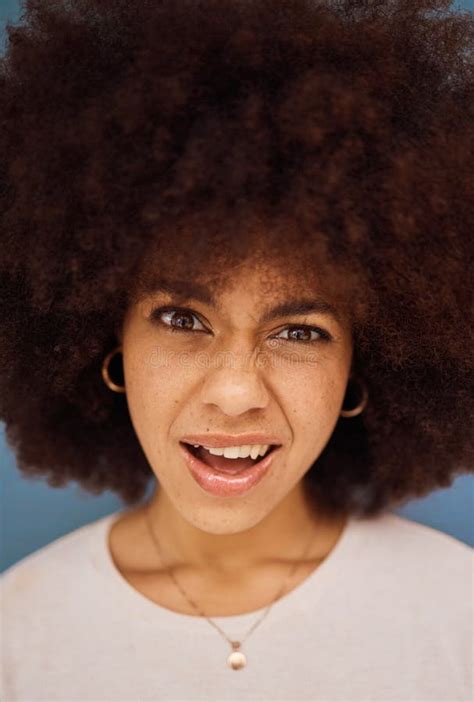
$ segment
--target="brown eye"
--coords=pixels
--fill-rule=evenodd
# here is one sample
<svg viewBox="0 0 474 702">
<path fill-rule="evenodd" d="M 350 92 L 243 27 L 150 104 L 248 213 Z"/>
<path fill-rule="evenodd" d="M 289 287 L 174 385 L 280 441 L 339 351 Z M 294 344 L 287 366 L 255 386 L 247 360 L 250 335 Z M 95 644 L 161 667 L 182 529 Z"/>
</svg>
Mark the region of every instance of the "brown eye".
<svg viewBox="0 0 474 702">
<path fill-rule="evenodd" d="M 189 310 L 185 309 L 166 307 L 161 307 L 153 310 L 150 317 L 165 327 L 172 332 L 184 332 L 205 331 L 205 329 L 195 314 Z M 201 325 L 201 329 L 193 329 L 194 319 Z"/>
<path fill-rule="evenodd" d="M 290 338 L 284 339 L 282 340 L 299 343 L 313 343 L 323 341 L 329 341 L 332 337 L 326 332 L 318 327 L 304 326 L 294 326 L 288 327 L 280 332 L 280 334 L 286 332 L 288 333 Z M 312 333 L 318 336 L 315 338 L 311 338 Z"/>
<path fill-rule="evenodd" d="M 193 330 L 193 324 L 192 315 L 186 313 L 178 312 L 174 312 L 171 316 L 170 322 L 172 327 L 176 328 L 177 327 L 181 329 L 188 330 Z"/>
</svg>

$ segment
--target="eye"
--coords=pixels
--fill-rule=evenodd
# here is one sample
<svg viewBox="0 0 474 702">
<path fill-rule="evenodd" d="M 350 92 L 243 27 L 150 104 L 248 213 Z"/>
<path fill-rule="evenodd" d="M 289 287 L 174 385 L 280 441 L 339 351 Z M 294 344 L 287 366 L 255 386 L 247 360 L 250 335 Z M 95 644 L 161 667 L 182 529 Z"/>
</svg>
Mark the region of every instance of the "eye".
<svg viewBox="0 0 474 702">
<path fill-rule="evenodd" d="M 282 330 L 279 334 L 286 332 L 293 334 L 296 332 L 303 332 L 303 338 L 301 338 L 301 333 L 299 338 L 293 338 L 283 339 L 284 341 L 288 341 L 291 343 L 315 343 L 323 341 L 324 342 L 330 341 L 332 337 L 329 333 L 318 327 L 304 325 L 300 326 L 293 325 Z M 317 335 L 317 338 L 311 338 L 312 333 Z"/>
<path fill-rule="evenodd" d="M 157 322 L 168 329 L 168 331 L 173 333 L 178 332 L 183 333 L 199 331 L 205 331 L 206 329 L 199 320 L 196 314 L 189 309 L 173 307 L 160 307 L 155 309 L 154 309 L 150 315 L 150 319 Z M 193 328 L 193 319 L 198 321 L 201 326 L 201 329 L 197 329 Z M 163 321 L 167 319 L 170 321 Z"/>
<path fill-rule="evenodd" d="M 166 331 L 173 333 L 183 333 L 206 332 L 207 330 L 197 316 L 191 309 L 167 306 L 155 308 L 150 315 L 150 319 L 165 327 Z M 296 332 L 303 332 L 303 338 L 296 338 L 280 339 L 291 343 L 310 344 L 330 341 L 332 338 L 330 334 L 324 330 L 318 327 L 305 325 L 292 325 L 280 331 L 279 335 L 286 332 L 293 335 Z M 194 320 L 195 319 L 202 328 L 194 329 Z M 311 338 L 311 334 L 316 335 L 316 338 Z M 271 338 L 278 338 L 278 335 Z"/>
</svg>

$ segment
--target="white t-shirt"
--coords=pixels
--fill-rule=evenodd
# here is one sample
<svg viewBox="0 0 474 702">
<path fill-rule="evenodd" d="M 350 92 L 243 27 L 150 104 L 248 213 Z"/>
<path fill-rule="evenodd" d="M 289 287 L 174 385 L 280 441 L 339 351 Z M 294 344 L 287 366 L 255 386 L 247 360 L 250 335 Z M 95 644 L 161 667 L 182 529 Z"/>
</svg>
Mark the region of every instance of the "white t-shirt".
<svg viewBox="0 0 474 702">
<path fill-rule="evenodd" d="M 321 702 L 440 702 L 471 701 L 473 697 L 473 589 L 473 549 L 453 537 L 390 512 L 374 519 L 351 519 L 328 557 L 297 587 L 274 604 L 269 614 L 242 645 L 248 665 L 236 671 L 226 665 L 231 646 L 204 618 L 180 614 L 155 604 L 128 584 L 116 568 L 107 546 L 108 530 L 121 511 L 72 531 L 11 566 L 0 577 L 2 643 L 0 689 L 2 702 L 20 701 L 141 702 L 146 700 L 226 702 L 311 700 Z M 212 618 L 231 639 L 241 640 L 266 608 L 242 615 Z"/>
</svg>

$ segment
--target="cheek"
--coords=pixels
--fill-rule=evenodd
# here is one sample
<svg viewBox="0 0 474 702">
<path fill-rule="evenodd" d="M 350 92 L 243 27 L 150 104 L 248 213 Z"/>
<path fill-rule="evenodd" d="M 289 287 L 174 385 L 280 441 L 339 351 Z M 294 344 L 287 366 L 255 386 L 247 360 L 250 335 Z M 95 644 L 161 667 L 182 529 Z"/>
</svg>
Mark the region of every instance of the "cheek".
<svg viewBox="0 0 474 702">
<path fill-rule="evenodd" d="M 167 428 L 166 417 L 172 418 L 174 409 L 183 399 L 189 386 L 186 369 L 180 366 L 179 359 L 155 349 L 141 350 L 128 350 L 124 367 L 127 390 L 127 400 L 131 417 L 139 435 L 146 431 L 151 432 L 155 435 L 162 434 Z"/>
<path fill-rule="evenodd" d="M 303 418 L 317 417 L 319 422 L 326 420 L 330 422 L 333 415 L 337 413 L 342 402 L 347 381 L 345 369 L 322 367 L 305 368 L 295 372 L 282 374 L 279 382 L 280 396 L 286 408 L 290 410 L 292 415 Z"/>
<path fill-rule="evenodd" d="M 283 385 L 280 384 L 280 399 L 293 435 L 293 443 L 291 451 L 291 466 L 298 471 L 303 466 L 307 468 L 321 452 L 329 440 L 339 419 L 339 414 L 344 394 L 346 382 L 346 371 L 341 369 L 329 371 L 327 367 L 300 369 L 300 373 L 285 374 Z"/>
</svg>

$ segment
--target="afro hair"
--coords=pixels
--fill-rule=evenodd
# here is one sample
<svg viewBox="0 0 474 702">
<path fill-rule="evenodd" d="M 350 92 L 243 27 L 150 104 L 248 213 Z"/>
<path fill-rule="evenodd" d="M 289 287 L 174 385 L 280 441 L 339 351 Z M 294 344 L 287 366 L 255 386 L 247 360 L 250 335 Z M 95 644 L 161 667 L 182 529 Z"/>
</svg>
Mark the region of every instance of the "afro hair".
<svg viewBox="0 0 474 702">
<path fill-rule="evenodd" d="M 330 440 L 303 478 L 310 494 L 322 512 L 369 516 L 451 484 L 457 474 L 473 472 L 473 311 L 474 151 L 473 12 L 451 10 L 448 0 L 91 0 L 25 0 L 19 24 L 7 26 L 7 49 L 0 62 L 0 415 L 23 477 L 44 477 L 53 488 L 75 481 L 92 495 L 110 489 L 130 505 L 142 499 L 153 473 L 134 431 L 124 394 L 110 392 L 101 378 L 102 361 L 114 347 L 126 309 L 171 270 L 195 278 L 197 269 L 210 279 L 246 254 L 259 239 L 268 243 L 272 258 L 292 266 L 293 252 L 303 253 L 307 268 L 325 276 L 347 301 L 354 344 L 353 371 L 367 386 L 369 401 L 362 415 L 339 419 Z"/>
</svg>

